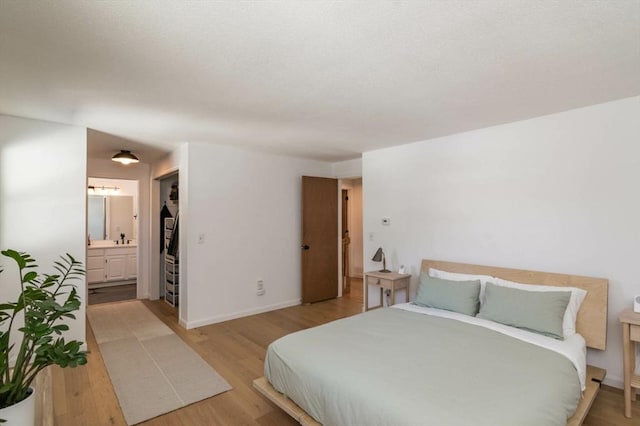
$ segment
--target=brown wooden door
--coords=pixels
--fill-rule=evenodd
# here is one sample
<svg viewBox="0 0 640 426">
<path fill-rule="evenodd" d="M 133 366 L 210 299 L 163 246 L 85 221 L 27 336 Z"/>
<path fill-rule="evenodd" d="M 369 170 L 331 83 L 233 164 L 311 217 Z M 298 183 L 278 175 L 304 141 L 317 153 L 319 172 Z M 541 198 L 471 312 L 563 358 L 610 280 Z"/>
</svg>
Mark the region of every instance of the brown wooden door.
<svg viewBox="0 0 640 426">
<path fill-rule="evenodd" d="M 310 177 L 302 176 L 302 235 L 301 254 L 302 264 L 302 303 L 311 303 L 338 297 L 338 179 Z"/>
</svg>

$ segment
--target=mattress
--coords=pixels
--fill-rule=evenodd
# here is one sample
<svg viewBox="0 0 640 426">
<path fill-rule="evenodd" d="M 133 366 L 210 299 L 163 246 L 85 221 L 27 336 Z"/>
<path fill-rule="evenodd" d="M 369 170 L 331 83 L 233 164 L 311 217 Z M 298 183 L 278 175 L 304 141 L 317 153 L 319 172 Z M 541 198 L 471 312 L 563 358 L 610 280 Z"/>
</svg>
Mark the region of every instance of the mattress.
<svg viewBox="0 0 640 426">
<path fill-rule="evenodd" d="M 581 397 L 581 371 L 584 367 L 584 340 L 579 337 L 555 344 L 550 338 L 515 329 L 472 317 L 407 304 L 389 308 L 375 310 L 288 335 L 274 342 L 269 346 L 265 360 L 265 375 L 274 388 L 291 399 L 323 425 L 439 425 L 564 425 L 575 410 Z"/>
</svg>

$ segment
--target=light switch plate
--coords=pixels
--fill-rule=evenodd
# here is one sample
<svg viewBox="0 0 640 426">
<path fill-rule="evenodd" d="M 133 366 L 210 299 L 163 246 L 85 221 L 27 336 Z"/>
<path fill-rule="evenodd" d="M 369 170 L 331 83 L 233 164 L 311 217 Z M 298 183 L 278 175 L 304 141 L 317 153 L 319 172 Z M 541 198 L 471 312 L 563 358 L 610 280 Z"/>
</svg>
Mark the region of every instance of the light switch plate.
<svg viewBox="0 0 640 426">
<path fill-rule="evenodd" d="M 634 299 L 634 312 L 639 313 L 640 313 L 640 295 L 636 295 Z"/>
</svg>

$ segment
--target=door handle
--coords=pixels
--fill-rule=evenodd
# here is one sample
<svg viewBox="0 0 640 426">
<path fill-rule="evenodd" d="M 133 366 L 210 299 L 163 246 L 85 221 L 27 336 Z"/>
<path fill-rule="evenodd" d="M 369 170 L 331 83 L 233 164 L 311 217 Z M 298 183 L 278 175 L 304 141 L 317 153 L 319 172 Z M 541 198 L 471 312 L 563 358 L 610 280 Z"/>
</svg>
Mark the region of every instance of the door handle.
<svg viewBox="0 0 640 426">
<path fill-rule="evenodd" d="M 308 245 L 303 245 L 300 247 L 304 250 L 309 250 L 310 248 L 310 246 Z"/>
</svg>

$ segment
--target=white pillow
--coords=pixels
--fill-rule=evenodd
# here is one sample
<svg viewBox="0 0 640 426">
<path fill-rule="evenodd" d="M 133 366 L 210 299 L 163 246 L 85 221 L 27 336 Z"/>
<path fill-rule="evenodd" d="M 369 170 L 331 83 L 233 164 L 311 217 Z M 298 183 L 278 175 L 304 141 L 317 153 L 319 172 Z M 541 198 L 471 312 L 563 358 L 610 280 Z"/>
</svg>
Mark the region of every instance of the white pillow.
<svg viewBox="0 0 640 426">
<path fill-rule="evenodd" d="M 484 303 L 485 297 L 486 282 L 495 283 L 496 278 L 491 276 L 483 275 L 477 275 L 461 273 L 457 273 L 439 270 L 434 268 L 429 268 L 428 273 L 429 277 L 437 278 L 454 281 L 472 281 L 479 280 L 481 284 L 479 298 L 481 306 Z"/>
<path fill-rule="evenodd" d="M 523 284 L 506 280 L 499 278 L 494 278 L 496 285 L 506 287 L 516 288 L 528 291 L 548 292 L 553 291 L 571 291 L 571 296 L 563 318 L 563 335 L 565 339 L 575 334 L 576 334 L 576 321 L 578 312 L 583 301 L 586 296 L 587 292 L 586 290 L 574 287 L 565 287 L 538 285 Z"/>
</svg>

